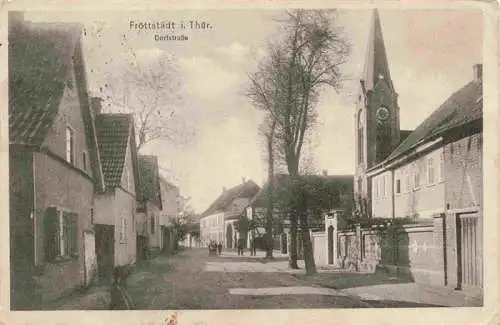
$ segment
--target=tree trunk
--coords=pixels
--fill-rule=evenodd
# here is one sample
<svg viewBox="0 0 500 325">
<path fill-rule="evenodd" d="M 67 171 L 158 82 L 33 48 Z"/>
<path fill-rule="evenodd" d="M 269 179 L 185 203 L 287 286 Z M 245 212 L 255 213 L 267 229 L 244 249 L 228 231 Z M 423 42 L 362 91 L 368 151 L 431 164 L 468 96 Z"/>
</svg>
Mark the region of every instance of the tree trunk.
<svg viewBox="0 0 500 325">
<path fill-rule="evenodd" d="M 266 218 L 266 259 L 273 259 L 273 247 L 272 228 L 273 212 L 274 208 L 273 205 L 274 183 L 274 163 L 273 142 L 274 134 L 275 122 L 273 122 L 271 127 L 271 131 L 267 138 L 268 154 L 268 184 L 269 184 L 267 213 Z"/>
<path fill-rule="evenodd" d="M 297 258 L 297 221 L 298 207 L 296 203 L 298 201 L 296 197 L 295 202 L 290 203 L 294 205 L 292 209 L 292 213 L 290 217 L 290 241 L 289 264 L 290 268 L 294 269 L 298 269 Z M 297 194 L 298 178 L 298 163 L 292 159 L 288 159 L 287 163 L 289 174 L 292 178 L 292 182 L 293 192 Z"/>
<path fill-rule="evenodd" d="M 303 250 L 305 265 L 307 275 L 312 275 L 317 273 L 315 262 L 314 260 L 313 249 L 308 225 L 307 214 L 301 212 L 301 234 L 302 238 Z"/>
<path fill-rule="evenodd" d="M 313 250 L 311 239 L 309 231 L 308 220 L 308 213 L 307 215 L 308 207 L 306 194 L 304 190 L 304 185 L 301 180 L 299 184 L 299 200 L 298 198 L 299 206 L 300 226 L 301 232 L 303 253 L 306 271 L 306 274 L 311 275 L 317 273 L 314 259 Z"/>
<path fill-rule="evenodd" d="M 295 211 L 290 217 L 291 224 L 290 235 L 290 240 L 289 261 L 289 267 L 292 269 L 299 269 L 297 262 L 297 217 Z"/>
</svg>

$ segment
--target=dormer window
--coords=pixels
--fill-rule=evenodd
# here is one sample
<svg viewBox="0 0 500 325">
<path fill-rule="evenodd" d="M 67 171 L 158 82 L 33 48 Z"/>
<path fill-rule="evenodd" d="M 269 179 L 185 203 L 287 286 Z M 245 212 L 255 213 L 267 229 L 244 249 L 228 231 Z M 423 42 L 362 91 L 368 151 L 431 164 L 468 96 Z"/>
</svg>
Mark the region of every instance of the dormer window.
<svg viewBox="0 0 500 325">
<path fill-rule="evenodd" d="M 66 127 L 66 161 L 71 164 L 74 164 L 74 134 L 73 130 L 69 127 Z"/>
</svg>

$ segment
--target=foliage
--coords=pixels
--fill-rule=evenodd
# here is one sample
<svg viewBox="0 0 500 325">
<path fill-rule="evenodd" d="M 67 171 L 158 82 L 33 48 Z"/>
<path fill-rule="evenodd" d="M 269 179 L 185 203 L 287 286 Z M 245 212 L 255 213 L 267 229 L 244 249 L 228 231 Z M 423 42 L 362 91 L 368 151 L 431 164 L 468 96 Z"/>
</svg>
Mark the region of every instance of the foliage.
<svg viewBox="0 0 500 325">
<path fill-rule="evenodd" d="M 136 48 L 131 41 L 133 35 L 123 35 L 120 41 L 119 49 L 114 53 L 119 52 L 119 54 L 103 58 L 103 69 L 99 71 L 103 78 L 103 82 L 97 94 L 105 101 L 103 109 L 115 113 L 131 113 L 134 118 L 138 150 L 148 143 L 160 139 L 178 143 L 187 139 L 188 135 L 183 124 L 187 121 L 181 117 L 179 107 L 186 101 L 182 90 L 184 83 L 176 57 L 169 53 L 163 51 L 149 52 Z M 105 22 L 94 22 L 94 24 L 85 28 L 84 36 L 96 42 L 100 42 L 94 48 L 96 52 L 102 46 L 108 29 Z M 89 54 L 91 55 L 102 55 L 103 51 Z M 91 74 L 95 69 L 91 69 Z"/>
</svg>

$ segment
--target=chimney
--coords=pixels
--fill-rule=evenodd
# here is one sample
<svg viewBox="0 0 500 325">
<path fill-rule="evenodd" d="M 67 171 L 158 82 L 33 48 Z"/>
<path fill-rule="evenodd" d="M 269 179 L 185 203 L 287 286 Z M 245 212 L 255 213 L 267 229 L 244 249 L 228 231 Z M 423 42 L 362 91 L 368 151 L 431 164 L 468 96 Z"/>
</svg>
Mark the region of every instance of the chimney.
<svg viewBox="0 0 500 325">
<path fill-rule="evenodd" d="M 475 64 L 473 67 L 473 78 L 475 82 L 482 82 L 483 78 L 482 77 L 482 64 Z"/>
<path fill-rule="evenodd" d="M 322 172 L 323 177 L 324 176 L 328 176 L 328 172 L 325 168 Z"/>
<path fill-rule="evenodd" d="M 102 98 L 98 97 L 92 97 L 91 100 L 91 106 L 93 110 L 96 115 L 101 113 L 102 111 Z"/>
<path fill-rule="evenodd" d="M 242 183 L 243 185 L 246 181 L 246 178 L 244 177 L 242 177 Z"/>
<path fill-rule="evenodd" d="M 222 192 L 225 193 L 227 190 L 226 186 L 223 186 L 222 188 Z"/>
</svg>

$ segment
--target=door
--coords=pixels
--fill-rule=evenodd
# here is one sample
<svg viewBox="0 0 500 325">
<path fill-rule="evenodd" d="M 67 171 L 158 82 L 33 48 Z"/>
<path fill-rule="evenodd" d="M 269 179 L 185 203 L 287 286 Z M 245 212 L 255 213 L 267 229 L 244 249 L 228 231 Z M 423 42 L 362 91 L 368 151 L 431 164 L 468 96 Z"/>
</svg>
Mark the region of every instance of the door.
<svg viewBox="0 0 500 325">
<path fill-rule="evenodd" d="M 97 263 L 99 283 L 108 283 L 112 279 L 114 264 L 114 226 L 102 225 L 95 225 L 95 234 Z"/>
<path fill-rule="evenodd" d="M 334 230 L 333 226 L 329 226 L 328 229 L 328 234 L 327 238 L 328 242 L 328 264 L 333 264 L 334 262 Z"/>
<path fill-rule="evenodd" d="M 233 248 L 233 231 L 232 226 L 229 222 L 227 225 L 226 234 L 226 240 L 227 248 Z"/>
<path fill-rule="evenodd" d="M 482 267 L 482 231 L 480 225 L 480 221 L 477 213 L 466 213 L 464 214 L 459 214 L 457 218 L 457 239 L 458 284 L 458 288 L 482 288 L 483 284 Z"/>
<path fill-rule="evenodd" d="M 87 286 L 93 283 L 96 275 L 97 262 L 95 244 L 95 236 L 93 232 L 86 231 L 88 232 L 84 232 L 84 257 L 85 265 L 84 263 L 85 269 L 85 283 Z"/>
</svg>

